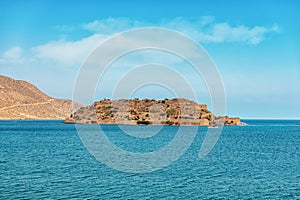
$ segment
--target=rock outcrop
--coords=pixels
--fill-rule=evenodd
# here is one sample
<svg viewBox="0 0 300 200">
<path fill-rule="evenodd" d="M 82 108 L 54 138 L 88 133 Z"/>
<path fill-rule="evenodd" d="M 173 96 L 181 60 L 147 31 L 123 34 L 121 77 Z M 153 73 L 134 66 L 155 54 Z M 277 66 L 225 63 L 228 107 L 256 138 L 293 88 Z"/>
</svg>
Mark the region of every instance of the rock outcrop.
<svg viewBox="0 0 300 200">
<path fill-rule="evenodd" d="M 58 99 L 50 97 L 42 92 L 35 86 L 25 81 L 19 80 L 15 80 L 11 78 L 4 76 L 0 76 L 0 119 L 64 119 L 69 116 L 75 110 L 81 107 L 82 105 L 78 103 L 68 100 Z"/>
<path fill-rule="evenodd" d="M 148 124 L 157 125 L 173 125 L 196 126 L 232 125 L 236 125 L 240 122 L 240 118 L 219 117 L 215 116 L 208 110 L 206 104 L 201 104 L 182 98 L 175 98 L 177 99 L 153 100 L 148 99 L 138 100 L 139 99 L 128 100 L 124 99 L 120 100 L 109 100 L 105 99 L 94 103 L 94 105 L 82 107 L 71 115 L 71 116 L 65 119 L 65 123 L 94 124 L 127 124 L 150 125 Z"/>
</svg>

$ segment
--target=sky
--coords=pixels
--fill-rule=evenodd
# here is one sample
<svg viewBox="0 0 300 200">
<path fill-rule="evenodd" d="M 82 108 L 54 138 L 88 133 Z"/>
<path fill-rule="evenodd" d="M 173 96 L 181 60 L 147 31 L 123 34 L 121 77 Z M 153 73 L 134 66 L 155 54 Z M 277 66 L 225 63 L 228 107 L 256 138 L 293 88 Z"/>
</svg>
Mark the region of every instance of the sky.
<svg viewBox="0 0 300 200">
<path fill-rule="evenodd" d="M 226 96 L 226 115 L 244 118 L 281 119 L 300 119 L 300 25 L 297 21 L 300 17 L 300 3 L 292 0 L 262 1 L 171 1 L 127 1 L 82 1 L 82 2 L 34 0 L 25 1 L 18 0 L 14 1 L 0 1 L 0 74 L 30 82 L 47 94 L 54 97 L 71 99 L 76 78 L 83 62 L 96 47 L 117 33 L 137 28 L 150 27 L 157 27 L 171 29 L 185 34 L 204 48 L 215 64 L 222 78 Z M 110 98 L 114 85 L 129 71 L 140 65 L 151 63 L 158 63 L 169 66 L 183 76 L 195 90 L 197 101 L 211 106 L 211 98 L 207 86 L 201 77 L 194 73 L 193 68 L 184 61 L 171 54 L 149 50 L 145 50 L 122 57 L 111 66 L 100 81 L 94 99 Z M 157 85 L 147 85 L 132 93 L 132 97 L 146 98 L 170 98 L 175 97 L 171 90 Z M 140 74 L 140 78 L 146 77 L 148 74 Z M 80 102 L 87 104 L 92 102 Z M 144 38 L 140 35 L 139 40 Z"/>
</svg>

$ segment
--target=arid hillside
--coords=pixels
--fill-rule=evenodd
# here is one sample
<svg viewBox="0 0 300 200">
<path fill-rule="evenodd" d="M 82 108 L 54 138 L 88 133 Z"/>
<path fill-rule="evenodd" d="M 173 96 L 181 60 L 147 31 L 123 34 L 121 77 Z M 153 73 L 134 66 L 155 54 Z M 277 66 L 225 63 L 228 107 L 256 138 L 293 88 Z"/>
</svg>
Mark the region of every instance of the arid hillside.
<svg viewBox="0 0 300 200">
<path fill-rule="evenodd" d="M 63 119 L 69 116 L 75 110 L 82 106 L 78 103 L 74 103 L 74 110 L 73 107 L 73 102 L 70 100 L 66 100 L 58 99 L 50 97 L 42 92 L 35 86 L 25 81 L 19 80 L 15 80 L 11 78 L 4 76 L 0 76 L 0 119 Z"/>
</svg>

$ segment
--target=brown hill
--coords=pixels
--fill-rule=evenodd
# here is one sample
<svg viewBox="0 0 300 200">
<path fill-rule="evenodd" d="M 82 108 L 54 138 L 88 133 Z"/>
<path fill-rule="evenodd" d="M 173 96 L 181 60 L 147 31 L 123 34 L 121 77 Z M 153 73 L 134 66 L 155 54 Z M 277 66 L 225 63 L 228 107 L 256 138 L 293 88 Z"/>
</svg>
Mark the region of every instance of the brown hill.
<svg viewBox="0 0 300 200">
<path fill-rule="evenodd" d="M 72 113 L 73 109 L 73 102 L 70 100 L 66 100 L 58 99 L 50 97 L 42 92 L 35 86 L 25 81 L 19 80 L 15 80 L 11 78 L 4 76 L 0 76 L 0 119 L 64 119 Z M 74 103 L 74 110 L 82 106 L 77 103 Z"/>
<path fill-rule="evenodd" d="M 225 125 L 236 125 L 240 122 L 239 118 L 220 117 L 214 116 L 211 112 L 207 110 L 207 106 L 204 104 L 197 104 L 197 103 L 186 99 L 176 98 L 177 99 L 154 100 L 146 99 L 140 100 L 136 99 L 132 100 L 107 100 L 107 99 L 96 102 L 92 105 L 83 107 L 78 110 L 65 120 L 65 123 L 76 123 L 87 124 L 91 123 L 102 124 L 142 124 L 146 125 L 150 124 L 157 125 L 176 125 L 211 126 L 220 124 Z"/>
</svg>

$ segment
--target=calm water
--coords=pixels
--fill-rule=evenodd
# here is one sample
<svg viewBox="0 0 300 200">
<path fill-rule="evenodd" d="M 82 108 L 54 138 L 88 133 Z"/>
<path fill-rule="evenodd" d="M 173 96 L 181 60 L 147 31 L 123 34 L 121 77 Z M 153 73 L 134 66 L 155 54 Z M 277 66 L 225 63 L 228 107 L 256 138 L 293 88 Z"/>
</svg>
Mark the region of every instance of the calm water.
<svg viewBox="0 0 300 200">
<path fill-rule="evenodd" d="M 211 153 L 202 160 L 198 159 L 198 151 L 204 138 L 207 128 L 203 127 L 199 128 L 196 138 L 186 153 L 178 160 L 166 168 L 151 173 L 141 174 L 135 174 L 116 171 L 97 161 L 84 147 L 73 125 L 66 125 L 58 121 L 0 121 L 0 199 L 14 199 L 19 198 L 38 199 L 42 198 L 53 199 L 68 199 L 72 198 L 85 199 L 108 199 L 112 198 L 131 199 L 156 199 L 160 198 L 169 199 L 247 199 L 251 198 L 268 199 L 300 199 L 300 126 L 295 125 L 296 121 L 245 120 L 251 125 L 246 127 L 225 127 L 219 141 Z M 117 145 L 127 150 L 138 152 L 153 151 L 167 144 L 174 136 L 178 127 L 164 127 L 160 133 L 149 139 L 134 138 L 122 133 L 118 127 L 114 125 L 101 126 L 108 131 L 108 138 Z"/>
</svg>

